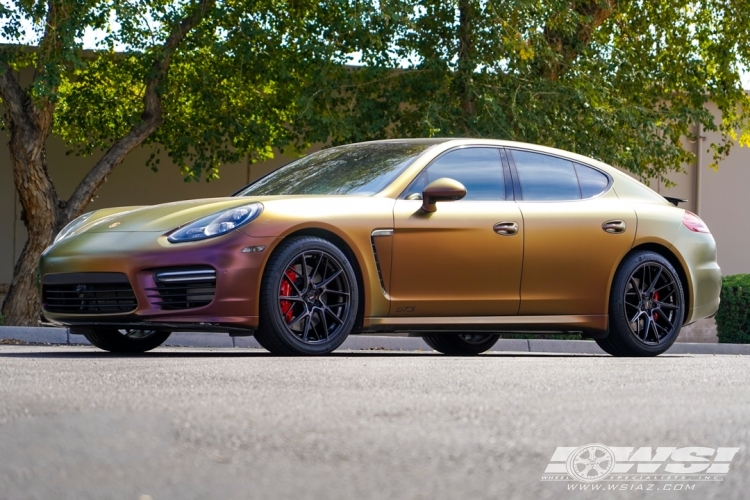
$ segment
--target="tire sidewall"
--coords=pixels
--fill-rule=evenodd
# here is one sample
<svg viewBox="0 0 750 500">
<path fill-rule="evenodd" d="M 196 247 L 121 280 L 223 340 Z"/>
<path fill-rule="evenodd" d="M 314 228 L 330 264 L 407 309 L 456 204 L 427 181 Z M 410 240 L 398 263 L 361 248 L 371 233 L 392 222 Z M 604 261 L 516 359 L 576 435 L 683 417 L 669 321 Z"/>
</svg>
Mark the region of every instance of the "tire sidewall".
<svg viewBox="0 0 750 500">
<path fill-rule="evenodd" d="M 261 290 L 261 299 L 260 318 L 261 328 L 268 329 L 288 348 L 300 354 L 307 355 L 328 354 L 337 348 L 345 341 L 353 327 L 359 306 L 359 290 L 355 272 L 347 256 L 336 246 L 326 240 L 315 237 L 298 237 L 290 240 L 283 245 L 271 259 L 264 273 Z M 314 344 L 308 344 L 303 342 L 288 330 L 287 326 L 281 316 L 278 304 L 278 291 L 289 261 L 303 251 L 317 251 L 323 251 L 336 259 L 349 283 L 349 306 L 346 317 L 340 328 L 340 333 L 328 341 Z"/>
</svg>

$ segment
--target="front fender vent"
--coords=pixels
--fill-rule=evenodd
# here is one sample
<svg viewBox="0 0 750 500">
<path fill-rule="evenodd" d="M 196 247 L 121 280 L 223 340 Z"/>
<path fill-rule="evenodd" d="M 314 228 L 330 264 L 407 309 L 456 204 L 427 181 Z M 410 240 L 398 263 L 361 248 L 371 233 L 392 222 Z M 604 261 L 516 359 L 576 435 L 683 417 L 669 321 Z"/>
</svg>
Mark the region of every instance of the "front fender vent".
<svg viewBox="0 0 750 500">
<path fill-rule="evenodd" d="M 202 307 L 211 303 L 214 298 L 216 289 L 216 272 L 213 268 L 205 266 L 197 266 L 193 267 L 171 268 L 157 269 L 153 271 L 156 288 L 147 288 L 147 293 L 153 304 L 165 310 L 178 310 Z"/>
</svg>

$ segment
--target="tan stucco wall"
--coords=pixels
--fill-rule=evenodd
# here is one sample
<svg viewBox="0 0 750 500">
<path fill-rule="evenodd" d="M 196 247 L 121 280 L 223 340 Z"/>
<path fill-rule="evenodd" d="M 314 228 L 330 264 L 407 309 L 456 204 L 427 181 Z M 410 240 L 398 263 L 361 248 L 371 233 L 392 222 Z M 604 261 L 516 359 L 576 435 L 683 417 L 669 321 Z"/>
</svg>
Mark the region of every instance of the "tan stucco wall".
<svg viewBox="0 0 750 500">
<path fill-rule="evenodd" d="M 707 222 L 717 242 L 720 265 L 724 274 L 750 273 L 750 157 L 750 148 L 736 146 L 728 158 L 722 161 L 717 172 L 708 168 L 712 158 L 704 151 L 711 140 L 717 139 L 709 135 L 700 142 L 703 149 L 699 175 L 695 165 L 686 165 L 686 173 L 675 173 L 670 177 L 678 186 L 667 189 L 655 182 L 652 187 L 663 194 L 688 199 L 684 207 L 697 213 Z M 127 205 L 146 205 L 186 199 L 229 195 L 246 184 L 289 160 L 289 156 L 278 156 L 274 160 L 249 166 L 245 163 L 222 166 L 220 179 L 212 182 L 185 182 L 177 167 L 164 156 L 157 174 L 144 165 L 152 150 L 138 147 L 113 173 L 88 209 Z M 11 282 L 14 263 L 25 241 L 25 230 L 20 219 L 20 206 L 16 201 L 6 135 L 0 132 L 0 284 Z M 51 138 L 48 144 L 48 163 L 50 174 L 62 198 L 67 198 L 95 161 L 96 157 L 82 158 L 65 154 L 66 149 L 59 139 Z M 699 143 L 685 145 L 697 153 Z"/>
<path fill-rule="evenodd" d="M 707 222 L 717 242 L 719 263 L 724 275 L 750 272 L 750 148 L 735 147 L 728 158 L 722 161 L 717 172 L 708 168 L 712 158 L 705 151 L 709 143 L 716 138 L 709 135 L 698 143 L 686 143 L 685 147 L 697 153 L 699 146 L 703 148 L 699 165 L 686 165 L 684 173 L 675 173 L 670 177 L 678 186 L 667 189 L 655 182 L 652 187 L 663 194 L 690 200 L 683 207 L 697 213 Z M 184 182 L 179 170 L 166 157 L 162 157 L 160 172 L 154 173 L 144 165 L 152 150 L 140 147 L 129 156 L 102 187 L 89 209 L 127 205 L 146 205 L 186 199 L 229 195 L 252 180 L 289 161 L 290 157 L 280 156 L 271 161 L 249 166 L 245 163 L 221 167 L 221 179 L 210 183 Z M 6 136 L 0 132 L 0 284 L 9 283 L 12 278 L 14 261 L 20 253 L 25 239 L 25 230 L 20 219 L 20 206 L 16 200 Z M 49 170 L 61 197 L 67 198 L 97 158 L 83 158 L 65 155 L 65 148 L 59 139 L 51 138 L 48 144 L 48 160 Z M 705 320 L 684 330 L 680 340 L 697 341 L 715 341 L 715 328 L 713 320 Z"/>
</svg>

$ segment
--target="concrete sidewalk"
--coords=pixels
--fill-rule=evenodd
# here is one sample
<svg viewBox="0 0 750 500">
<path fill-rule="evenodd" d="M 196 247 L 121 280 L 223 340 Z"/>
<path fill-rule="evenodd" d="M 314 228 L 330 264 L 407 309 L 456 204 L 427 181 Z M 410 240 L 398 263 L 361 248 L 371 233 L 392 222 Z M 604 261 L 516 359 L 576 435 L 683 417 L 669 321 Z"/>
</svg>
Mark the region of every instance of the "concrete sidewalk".
<svg viewBox="0 0 750 500">
<path fill-rule="evenodd" d="M 533 339 L 500 339 L 491 350 L 505 352 L 555 353 L 578 354 L 606 354 L 592 341 Z M 90 344 L 82 335 L 71 335 L 67 328 L 27 327 L 0 327 L 0 340 L 15 340 L 28 343 L 56 344 L 61 345 Z M 420 337 L 389 336 L 351 335 L 339 349 L 362 350 L 432 351 Z M 260 347 L 253 337 L 231 337 L 227 334 L 215 333 L 173 333 L 164 345 L 169 346 L 231 348 L 256 348 Z M 707 354 L 750 355 L 750 345 L 738 344 L 693 343 L 675 343 L 667 354 Z"/>
</svg>

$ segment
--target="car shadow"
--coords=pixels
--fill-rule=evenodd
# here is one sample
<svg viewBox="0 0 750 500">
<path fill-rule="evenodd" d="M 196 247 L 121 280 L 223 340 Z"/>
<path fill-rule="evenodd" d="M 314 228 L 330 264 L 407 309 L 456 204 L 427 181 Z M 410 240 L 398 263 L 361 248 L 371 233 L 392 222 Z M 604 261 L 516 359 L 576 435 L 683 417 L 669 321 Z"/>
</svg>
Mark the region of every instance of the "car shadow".
<svg viewBox="0 0 750 500">
<path fill-rule="evenodd" d="M 143 359 L 176 358 L 286 358 L 313 359 L 315 357 L 301 356 L 277 356 L 257 348 L 212 348 L 217 350 L 209 350 L 193 351 L 198 348 L 178 347 L 170 348 L 179 350 L 164 351 L 159 349 L 143 353 L 109 353 L 86 346 L 15 345 L 5 347 L 0 353 L 0 358 L 81 359 L 119 359 L 126 358 Z M 432 351 L 394 351 L 375 349 L 345 351 L 334 352 L 323 357 L 330 358 L 397 358 L 438 357 L 448 359 L 470 358 L 472 357 L 448 356 Z M 520 352 L 507 352 L 491 351 L 480 355 L 476 358 L 575 358 L 608 357 L 608 355 L 596 354 L 538 353 Z M 10 352 L 7 347 L 15 347 L 27 349 L 36 347 L 46 349 L 41 352 Z M 77 349 L 74 351 L 65 351 L 68 349 Z"/>
</svg>

